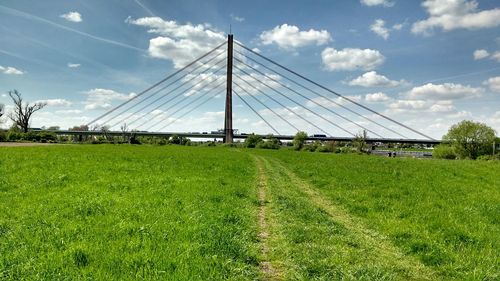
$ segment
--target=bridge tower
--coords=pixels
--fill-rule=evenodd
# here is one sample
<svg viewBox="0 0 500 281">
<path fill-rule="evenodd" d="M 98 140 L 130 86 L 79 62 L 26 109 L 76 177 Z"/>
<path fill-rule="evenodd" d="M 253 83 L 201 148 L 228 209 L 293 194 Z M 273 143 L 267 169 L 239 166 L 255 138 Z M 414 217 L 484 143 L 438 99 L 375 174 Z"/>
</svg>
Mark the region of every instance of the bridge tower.
<svg viewBox="0 0 500 281">
<path fill-rule="evenodd" d="M 227 74 L 226 83 L 226 93 L 225 114 L 224 131 L 225 135 L 224 139 L 224 143 L 233 143 L 233 136 L 232 113 L 232 79 L 233 57 L 233 35 L 228 33 L 228 37 L 227 44 L 228 42 L 227 51 L 227 67 L 226 76 Z"/>
</svg>

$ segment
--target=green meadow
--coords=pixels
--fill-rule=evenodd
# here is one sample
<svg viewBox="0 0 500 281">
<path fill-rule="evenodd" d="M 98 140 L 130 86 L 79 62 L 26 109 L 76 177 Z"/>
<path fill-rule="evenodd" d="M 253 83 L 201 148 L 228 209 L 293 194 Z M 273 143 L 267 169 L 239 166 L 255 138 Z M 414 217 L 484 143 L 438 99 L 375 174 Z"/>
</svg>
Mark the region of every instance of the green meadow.
<svg viewBox="0 0 500 281">
<path fill-rule="evenodd" d="M 102 145 L 55 145 L 39 147 L 0 147 L 0 280 L 500 280 L 500 163 L 482 161 L 391 158 L 351 154 L 330 154 L 221 147 Z"/>
</svg>

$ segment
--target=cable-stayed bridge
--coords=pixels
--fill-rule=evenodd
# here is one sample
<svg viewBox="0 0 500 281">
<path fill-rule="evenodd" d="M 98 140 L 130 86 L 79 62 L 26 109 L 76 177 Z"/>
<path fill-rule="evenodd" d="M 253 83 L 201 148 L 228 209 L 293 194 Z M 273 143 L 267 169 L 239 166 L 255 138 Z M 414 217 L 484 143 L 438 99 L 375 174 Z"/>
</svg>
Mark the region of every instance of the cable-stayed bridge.
<svg viewBox="0 0 500 281">
<path fill-rule="evenodd" d="M 238 110 L 247 110 L 257 118 L 267 131 L 263 136 L 270 135 L 282 140 L 292 139 L 295 132 L 302 131 L 308 132 L 311 140 L 331 140 L 350 141 L 361 131 L 366 131 L 369 141 L 434 144 L 441 142 L 425 134 L 369 107 L 351 98 L 338 93 L 259 53 L 234 40 L 233 35 L 229 35 L 227 40 L 195 60 L 149 87 L 140 93 L 89 122 L 87 126 L 97 130 L 85 131 L 58 131 L 57 134 L 86 135 L 99 135 L 99 128 L 106 127 L 106 135 L 122 135 L 125 127 L 136 135 L 153 136 L 167 136 L 175 134 L 192 138 L 221 138 L 227 143 L 248 137 L 247 133 L 238 133 L 233 125 L 233 98 L 239 100 L 242 106 Z M 171 132 L 172 125 L 183 122 L 183 117 L 188 117 L 208 106 L 220 106 L 224 96 L 224 129 L 215 131 L 211 127 L 198 133 L 187 127 L 181 131 Z M 283 135 L 283 131 L 290 132 Z"/>
</svg>

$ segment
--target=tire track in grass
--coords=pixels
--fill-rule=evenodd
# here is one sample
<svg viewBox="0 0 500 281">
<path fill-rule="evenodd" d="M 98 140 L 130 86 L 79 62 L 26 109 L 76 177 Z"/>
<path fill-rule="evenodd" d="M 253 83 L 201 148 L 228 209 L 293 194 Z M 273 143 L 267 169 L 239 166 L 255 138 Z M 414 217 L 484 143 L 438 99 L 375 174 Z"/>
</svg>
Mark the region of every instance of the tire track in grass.
<svg viewBox="0 0 500 281">
<path fill-rule="evenodd" d="M 431 280 L 436 278 L 435 272 L 431 269 L 427 267 L 415 258 L 405 255 L 385 236 L 372 229 L 368 228 L 360 221 L 352 216 L 345 210 L 341 207 L 335 205 L 323 197 L 315 188 L 295 174 L 295 173 L 283 165 L 279 160 L 267 158 L 262 160 L 271 162 L 272 166 L 282 171 L 290 180 L 290 185 L 298 188 L 303 193 L 308 196 L 312 203 L 326 212 L 331 218 L 340 223 L 363 242 L 367 248 L 373 249 L 374 254 L 376 254 L 378 259 L 387 261 L 400 268 L 404 268 L 408 275 L 409 279 L 416 280 Z"/>
<path fill-rule="evenodd" d="M 266 205 L 269 202 L 266 198 L 266 192 L 268 188 L 268 178 L 263 161 L 260 157 L 253 156 L 258 170 L 258 197 L 259 203 L 258 218 L 259 232 L 258 237 L 261 245 L 261 249 L 262 259 L 260 262 L 259 266 L 262 276 L 264 280 L 282 280 L 282 275 L 278 269 L 270 262 L 269 257 L 269 249 L 268 240 L 270 235 L 267 215 L 268 209 Z"/>
</svg>

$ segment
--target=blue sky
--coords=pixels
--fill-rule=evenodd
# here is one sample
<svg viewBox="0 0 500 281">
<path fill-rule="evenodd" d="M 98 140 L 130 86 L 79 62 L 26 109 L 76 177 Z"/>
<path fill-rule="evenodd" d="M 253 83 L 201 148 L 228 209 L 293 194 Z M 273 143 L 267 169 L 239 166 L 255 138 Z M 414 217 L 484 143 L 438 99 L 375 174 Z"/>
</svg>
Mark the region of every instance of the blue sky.
<svg viewBox="0 0 500 281">
<path fill-rule="evenodd" d="M 441 137 L 453 123 L 466 119 L 485 122 L 500 132 L 500 3 L 496 0 L 473 1 L 459 0 L 437 1 L 366 0 L 356 1 L 166 1 L 140 0 L 74 1 L 43 1 L 5 0 L 0 2 L 0 103 L 10 104 L 7 91 L 17 88 L 28 101 L 46 100 L 49 105 L 34 117 L 33 126 L 56 125 L 65 128 L 86 123 L 129 98 L 224 40 L 230 25 L 237 41 L 336 91 L 436 138 Z M 218 98 L 169 127 L 168 131 L 209 131 L 223 127 L 224 98 Z M 271 133 L 270 129 L 235 97 L 235 127 L 246 132 Z M 279 129 L 280 133 L 294 133 L 293 129 L 283 124 L 265 108 L 253 105 Z M 289 115 L 290 121 L 311 133 L 318 133 L 316 129 Z M 329 133 L 343 135 L 315 116 L 308 116 L 312 122 L 328 128 Z M 320 112 L 316 104 L 306 103 L 307 108 Z M 286 109 L 270 103 L 274 110 L 286 113 Z M 315 100 L 333 108 L 328 101 Z M 355 133 L 360 128 L 345 126 Z M 295 106 L 285 100 L 284 105 L 291 108 Z M 328 112 L 321 112 L 329 119 Z"/>
</svg>

